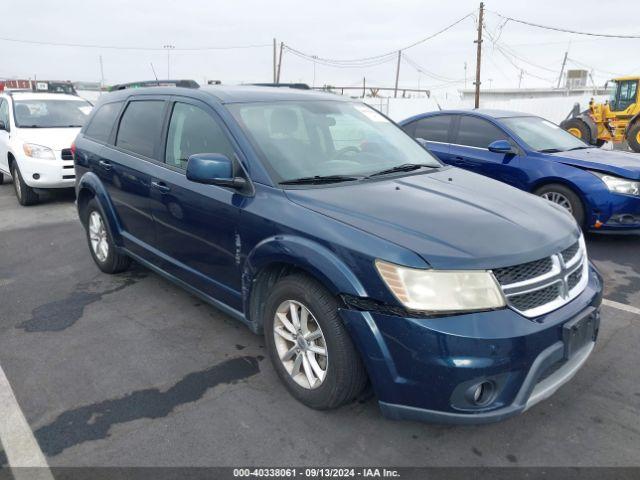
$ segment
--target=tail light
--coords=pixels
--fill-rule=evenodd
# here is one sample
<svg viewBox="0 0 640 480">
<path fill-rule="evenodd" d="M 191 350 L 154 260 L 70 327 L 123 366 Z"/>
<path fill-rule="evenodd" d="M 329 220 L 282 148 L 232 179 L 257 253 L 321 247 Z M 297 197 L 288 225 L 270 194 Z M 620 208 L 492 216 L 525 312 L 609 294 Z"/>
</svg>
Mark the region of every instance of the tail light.
<svg viewBox="0 0 640 480">
<path fill-rule="evenodd" d="M 76 153 L 76 147 L 75 143 L 76 142 L 72 143 L 72 144 L 70 148 L 72 155 L 72 157 L 75 163 Z"/>
</svg>

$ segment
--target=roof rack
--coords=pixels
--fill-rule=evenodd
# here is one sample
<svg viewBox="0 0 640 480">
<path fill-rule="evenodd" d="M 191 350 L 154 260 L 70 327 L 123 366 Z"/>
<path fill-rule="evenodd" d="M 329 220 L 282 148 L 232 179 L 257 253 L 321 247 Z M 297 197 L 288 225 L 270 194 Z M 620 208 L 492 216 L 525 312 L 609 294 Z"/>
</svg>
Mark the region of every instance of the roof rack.
<svg viewBox="0 0 640 480">
<path fill-rule="evenodd" d="M 304 83 L 252 83 L 251 85 L 256 86 L 273 87 L 288 88 L 304 90 L 311 90 L 311 88 L 308 84 Z"/>
<path fill-rule="evenodd" d="M 128 89 L 150 87 L 158 87 L 167 86 L 198 89 L 200 86 L 196 81 L 187 79 L 179 79 L 177 80 L 153 80 L 133 82 L 114 85 L 110 88 L 110 91 L 124 90 Z"/>
</svg>

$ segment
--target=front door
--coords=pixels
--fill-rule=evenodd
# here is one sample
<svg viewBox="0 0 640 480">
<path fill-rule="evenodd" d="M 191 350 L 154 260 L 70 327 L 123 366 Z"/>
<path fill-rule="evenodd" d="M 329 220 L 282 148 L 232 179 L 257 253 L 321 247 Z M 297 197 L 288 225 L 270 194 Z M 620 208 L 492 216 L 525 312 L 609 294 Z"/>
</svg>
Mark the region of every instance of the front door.
<svg viewBox="0 0 640 480">
<path fill-rule="evenodd" d="M 245 197 L 231 188 L 195 183 L 187 180 L 185 173 L 189 156 L 198 153 L 221 153 L 232 159 L 236 158 L 236 151 L 224 126 L 211 107 L 192 99 L 178 99 L 173 105 L 168 127 L 163 159 L 166 165 L 161 175 L 151 179 L 152 184 L 161 186 L 152 191 L 154 202 L 153 215 L 156 221 L 157 237 L 157 248 L 166 256 L 164 269 L 206 293 L 236 309 L 241 310 L 241 282 L 239 265 L 240 239 L 238 228 L 240 209 Z"/>
<path fill-rule="evenodd" d="M 515 154 L 494 153 L 488 150 L 488 145 L 497 140 L 508 140 L 512 145 L 516 145 L 504 131 L 485 119 L 469 115 L 460 115 L 457 127 L 452 142 L 450 153 L 453 165 L 478 173 L 515 186 L 519 183 L 517 165 L 520 158 Z"/>
</svg>

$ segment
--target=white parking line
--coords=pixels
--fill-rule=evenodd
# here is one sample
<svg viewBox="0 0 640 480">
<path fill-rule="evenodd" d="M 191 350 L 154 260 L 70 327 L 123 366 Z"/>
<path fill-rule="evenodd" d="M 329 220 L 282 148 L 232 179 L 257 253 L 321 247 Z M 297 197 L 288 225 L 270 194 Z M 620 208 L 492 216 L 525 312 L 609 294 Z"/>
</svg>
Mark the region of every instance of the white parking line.
<svg viewBox="0 0 640 480">
<path fill-rule="evenodd" d="M 640 308 L 635 307 L 621 303 L 606 299 L 603 299 L 602 304 L 610 307 L 638 315 L 640 315 Z"/>
<path fill-rule="evenodd" d="M 39 446 L 28 423 L 21 410 L 8 380 L 0 365 L 0 439 L 13 474 L 16 480 L 25 479 L 54 480 L 44 455 Z M 36 468 L 21 468 L 23 467 L 38 467 Z"/>
</svg>

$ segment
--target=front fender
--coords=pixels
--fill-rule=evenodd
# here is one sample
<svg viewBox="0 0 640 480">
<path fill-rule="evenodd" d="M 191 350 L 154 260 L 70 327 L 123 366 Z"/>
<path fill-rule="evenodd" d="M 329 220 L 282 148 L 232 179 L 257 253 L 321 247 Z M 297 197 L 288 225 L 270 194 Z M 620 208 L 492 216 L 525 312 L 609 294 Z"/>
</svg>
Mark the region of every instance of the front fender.
<svg viewBox="0 0 640 480">
<path fill-rule="evenodd" d="M 77 198 L 81 198 L 81 191 L 88 190 L 97 201 L 101 208 L 114 242 L 118 246 L 123 246 L 123 242 L 121 234 L 121 227 L 117 215 L 110 197 L 99 177 L 94 172 L 87 172 L 81 177 L 76 186 L 76 194 Z"/>
<path fill-rule="evenodd" d="M 333 251 L 318 243 L 302 237 L 291 235 L 279 235 L 265 239 L 257 244 L 248 255 L 243 270 L 242 281 L 245 312 L 250 312 L 249 305 L 254 278 L 261 270 L 269 265 L 281 263 L 291 265 L 307 272 L 323 284 L 334 296 L 341 293 L 362 297 L 367 296 L 366 290 L 350 267 L 343 262 Z"/>
</svg>

